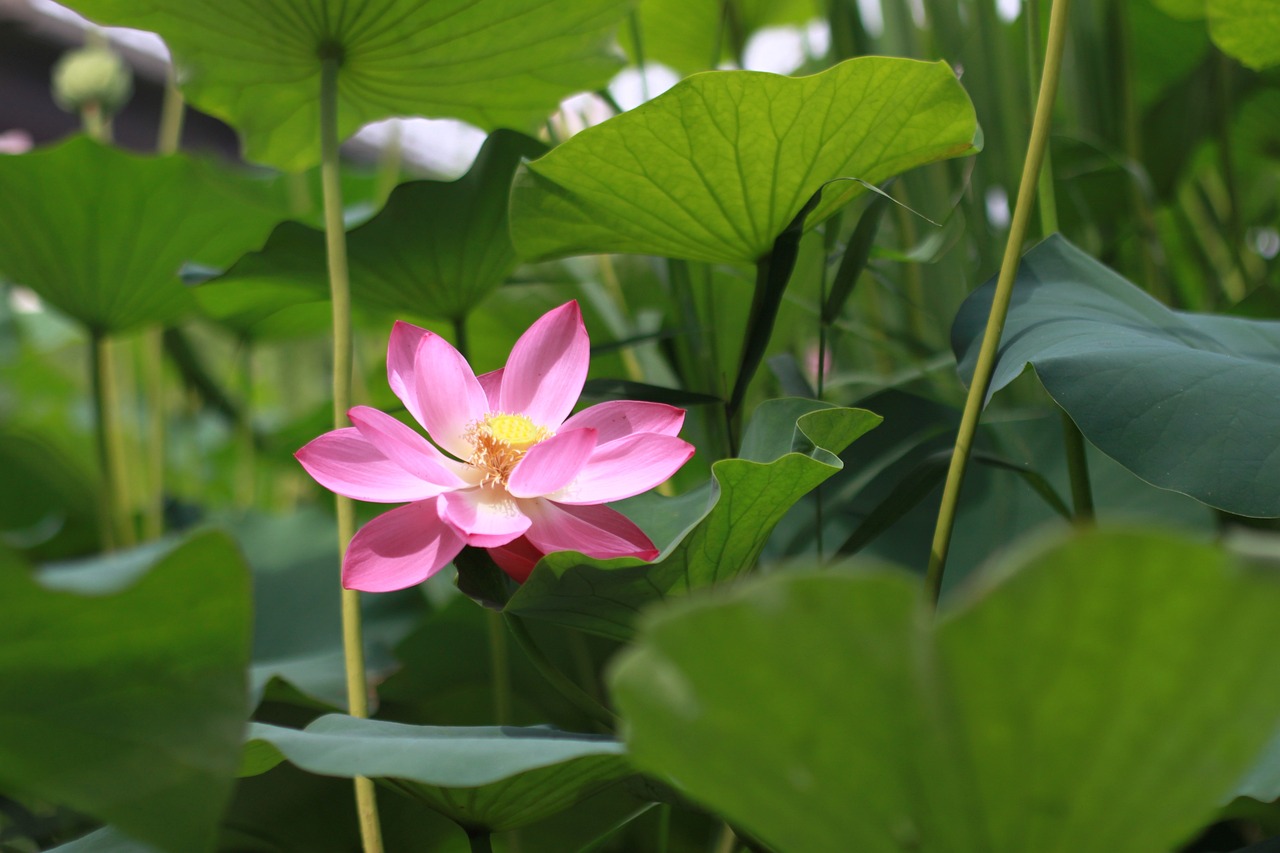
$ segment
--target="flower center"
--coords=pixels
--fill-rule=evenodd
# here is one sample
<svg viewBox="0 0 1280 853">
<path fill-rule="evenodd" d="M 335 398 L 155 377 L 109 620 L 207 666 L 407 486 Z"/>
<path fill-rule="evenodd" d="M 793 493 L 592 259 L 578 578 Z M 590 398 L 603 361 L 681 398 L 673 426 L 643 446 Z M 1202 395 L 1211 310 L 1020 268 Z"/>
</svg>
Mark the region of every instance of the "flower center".
<svg viewBox="0 0 1280 853">
<path fill-rule="evenodd" d="M 519 414 L 492 413 L 470 427 L 466 437 L 474 449 L 467 462 L 485 471 L 483 484 L 505 486 L 512 470 L 530 448 L 553 435 L 550 431 L 533 423 L 527 416 Z"/>
</svg>

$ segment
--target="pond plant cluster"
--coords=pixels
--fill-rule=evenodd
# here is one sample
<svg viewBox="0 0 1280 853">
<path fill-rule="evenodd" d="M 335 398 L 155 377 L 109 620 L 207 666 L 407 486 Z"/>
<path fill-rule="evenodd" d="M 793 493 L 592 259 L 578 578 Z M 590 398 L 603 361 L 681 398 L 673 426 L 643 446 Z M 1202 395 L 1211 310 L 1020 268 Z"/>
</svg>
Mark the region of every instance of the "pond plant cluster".
<svg viewBox="0 0 1280 853">
<path fill-rule="evenodd" d="M 219 851 L 856 851 L 860 853 L 1147 853 L 1274 850 L 1280 831 L 1280 322 L 1280 4 L 1272 0 L 827 0 L 67 0 L 91 22 L 158 33 L 173 59 L 155 153 L 129 153 L 111 144 L 111 115 L 129 95 L 127 69 L 101 44 L 66 60 L 55 81 L 59 103 L 81 115 L 84 133 L 0 161 L 0 851 Z M 455 181 L 410 177 L 392 144 L 373 168 L 343 161 L 338 146 L 363 125 L 399 115 L 462 119 L 488 133 L 470 169 Z M 214 115 L 239 133 L 244 164 L 226 164 L 180 151 L 183 109 Z M 742 69 L 777 28 L 803 36 L 794 75 Z M 642 90 L 629 110 L 608 86 L 620 72 Z"/>
</svg>

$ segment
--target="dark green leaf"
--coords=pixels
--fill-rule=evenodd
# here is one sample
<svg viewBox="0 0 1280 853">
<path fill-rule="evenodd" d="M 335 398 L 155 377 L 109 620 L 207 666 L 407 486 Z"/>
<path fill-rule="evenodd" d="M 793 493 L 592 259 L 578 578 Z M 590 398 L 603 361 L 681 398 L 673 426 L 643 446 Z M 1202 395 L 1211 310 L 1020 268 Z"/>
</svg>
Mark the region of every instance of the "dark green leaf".
<svg viewBox="0 0 1280 853">
<path fill-rule="evenodd" d="M 581 395 L 586 398 L 601 400 L 630 400 L 665 403 L 670 405 L 683 406 L 718 404 L 722 402 L 718 397 L 679 389 L 662 387 L 623 379 L 602 379 L 588 379 Z"/>
<path fill-rule="evenodd" d="M 210 168 L 183 156 L 139 157 L 78 137 L 51 148 L 0 158 L 0 273 L 35 290 L 45 300 L 91 329 L 106 333 L 177 319 L 193 309 L 191 297 L 178 275 L 184 262 L 192 260 L 225 265 L 262 241 L 279 216 L 271 206 L 247 201 L 245 193 L 234 192 L 239 178 L 213 173 Z"/>
<path fill-rule="evenodd" d="M 419 799 L 465 827 L 493 831 L 513 828 L 541 819 L 630 774 L 621 744 L 609 737 L 562 732 L 546 728 L 417 726 L 332 715 L 320 718 L 302 731 L 255 723 L 250 728 L 248 747 L 255 753 L 251 771 L 260 772 L 284 759 L 311 773 L 344 777 L 361 776 L 385 780 L 392 786 Z"/>
<path fill-rule="evenodd" d="M 305 694 L 336 706 L 345 706 L 346 686 L 342 632 L 336 524 L 330 515 L 314 509 L 287 516 L 251 515 L 233 519 L 226 525 L 249 559 L 253 572 L 255 610 L 253 656 L 250 672 L 250 694 L 255 705 L 273 677 L 282 679 Z M 372 678 L 383 678 L 397 667 L 392 648 L 409 633 L 424 613 L 424 601 L 415 590 L 360 598 L 366 666 Z"/>
<path fill-rule="evenodd" d="M 0 566 L 0 596 L 7 614 L 0 622 L 0 785 L 69 806 L 111 823 L 131 836 L 175 853 L 211 850 L 217 823 L 231 791 L 247 707 L 244 674 L 249 655 L 250 602 L 247 571 L 231 541 L 219 533 L 203 533 L 179 543 L 149 548 L 150 559 L 139 561 L 124 553 L 107 564 L 91 561 L 44 571 L 38 582 L 17 565 Z"/>
<path fill-rule="evenodd" d="M 537 156 L 547 149 L 542 143 L 511 131 L 497 131 L 487 139 L 470 171 L 455 182 L 418 181 L 401 184 L 392 193 L 383 209 L 371 220 L 347 233 L 352 300 L 369 309 L 402 312 L 444 320 L 463 318 L 516 268 L 517 260 L 508 235 L 507 208 L 512 175 L 522 158 Z M 205 311 L 245 334 L 253 334 L 269 320 L 278 325 L 276 314 L 284 308 L 329 298 L 324 233 L 292 221 L 279 226 L 261 251 L 248 255 L 220 277 L 194 291 Z"/>
<path fill-rule="evenodd" d="M 1008 384 L 1031 363 L 1044 386 L 1093 444 L 1143 479 L 1159 487 L 1181 492 L 1209 505 L 1245 516 L 1280 517 L 1280 395 L 1280 323 L 1173 312 L 1057 235 L 1028 252 L 1021 265 L 991 387 L 991 394 Z M 963 377 L 971 376 L 994 287 L 992 280 L 964 303 L 953 327 L 953 343 Z"/>
<path fill-rule="evenodd" d="M 1224 551 L 1170 534 L 1111 531 L 1086 533 L 1021 551 L 993 569 L 935 624 L 917 581 L 895 571 L 785 573 L 739 585 L 727 594 L 669 607 L 648 617 L 638 645 L 617 662 L 611 680 L 634 760 L 645 771 L 667 779 L 779 850 L 855 850 L 873 853 L 996 853 L 1169 850 L 1208 820 L 1272 731 L 1280 711 L 1280 660 L 1259 640 L 1280 608 L 1280 576 L 1241 570 Z"/>
<path fill-rule="evenodd" d="M 880 422 L 879 417 L 867 411 L 831 407 L 818 401 L 783 399 L 770 401 L 760 407 L 745 436 L 740 459 L 721 460 L 712 466 L 713 479 L 708 488 L 651 504 L 650 513 L 666 517 L 665 526 L 681 532 L 653 564 L 630 558 L 597 561 L 574 552 L 560 552 L 544 558 L 508 603 L 507 610 L 518 615 L 553 621 L 621 640 L 630 636 L 637 613 L 646 605 L 671 595 L 726 581 L 752 569 L 774 526 L 794 503 L 841 468 L 837 453 Z"/>
<path fill-rule="evenodd" d="M 831 324 L 839 317 L 869 259 L 882 217 L 891 200 L 887 196 L 877 195 L 868 204 L 847 243 L 826 301 L 822 307 L 821 318 L 823 323 Z"/>
</svg>

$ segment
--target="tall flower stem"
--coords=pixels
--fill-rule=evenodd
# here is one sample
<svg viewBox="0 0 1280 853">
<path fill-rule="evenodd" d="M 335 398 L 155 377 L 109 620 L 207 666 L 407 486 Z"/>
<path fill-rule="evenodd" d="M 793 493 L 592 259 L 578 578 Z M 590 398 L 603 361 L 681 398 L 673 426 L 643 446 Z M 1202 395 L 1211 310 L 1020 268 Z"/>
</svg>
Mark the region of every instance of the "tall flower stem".
<svg viewBox="0 0 1280 853">
<path fill-rule="evenodd" d="M 131 513 L 127 477 L 128 466 L 123 435 L 120 429 L 120 405 L 112 343 L 102 330 L 90 331 L 89 351 L 91 383 L 94 406 L 97 444 L 103 486 L 101 494 L 102 543 L 106 551 L 132 546 L 137 543 Z M 88 137 L 103 145 L 111 144 L 111 129 L 109 121 L 98 102 L 90 102 L 83 105 L 80 112 L 83 130 Z"/>
<path fill-rule="evenodd" d="M 164 498 L 166 435 L 163 330 L 157 325 L 142 332 L 141 349 L 143 386 L 147 407 L 146 433 L 147 483 L 143 520 L 143 538 L 147 540 L 158 538 L 164 531 Z M 185 101 L 178 87 L 174 68 L 171 64 L 167 76 L 156 146 L 157 153 L 164 156 L 176 153 L 179 149 L 185 106 Z"/>
<path fill-rule="evenodd" d="M 335 429 L 347 426 L 346 412 L 351 406 L 353 359 L 350 292 L 340 176 L 337 115 L 338 73 L 342 59 L 340 53 L 332 52 L 322 57 L 320 93 L 320 129 L 322 156 L 321 170 L 327 255 L 333 323 L 333 408 Z M 363 651 L 359 593 L 343 588 L 341 600 L 344 652 L 349 714 L 359 718 L 368 718 L 368 692 Z M 379 853 L 383 850 L 373 780 L 357 776 L 354 780 L 359 823 L 364 853 Z M 335 495 L 340 562 L 354 533 L 354 507 L 351 500 Z"/>
<path fill-rule="evenodd" d="M 91 369 L 91 382 L 96 420 L 97 445 L 103 479 L 102 499 L 103 545 L 106 550 L 133 546 L 136 542 L 126 484 L 127 466 L 123 437 L 119 422 L 119 404 L 112 342 L 101 331 L 92 331 L 89 345 Z"/>
<path fill-rule="evenodd" d="M 1084 439 L 1079 427 L 1063 410 L 1060 414 L 1063 431 L 1064 447 L 1073 502 L 1073 514 L 1077 523 L 1086 524 L 1093 520 L 1094 508 Z M 1060 230 L 1054 184 L 1051 152 L 1046 144 L 1039 175 L 1037 195 L 1042 235 L 1047 236 Z M 1039 35 L 1038 0 L 1026 0 L 1026 9 L 1029 76 L 1033 90 L 1039 83 Z M 1131 92 L 1125 96 L 1127 101 L 1132 101 Z"/>
<path fill-rule="evenodd" d="M 1007 315 L 1022 248 L 1032 213 L 1036 188 L 1049 138 L 1053 105 L 1059 80 L 1070 0 L 1053 0 L 1043 72 L 1032 128 L 1007 242 L 988 320 L 945 483 L 926 575 L 926 587 L 934 603 L 939 596 L 966 467 L 995 365 L 995 360 Z"/>
<path fill-rule="evenodd" d="M 512 721 L 512 698 L 509 649 L 506 635 L 506 631 L 501 613 L 491 610 L 486 610 L 490 657 L 494 720 L 496 725 L 509 725 Z"/>
</svg>

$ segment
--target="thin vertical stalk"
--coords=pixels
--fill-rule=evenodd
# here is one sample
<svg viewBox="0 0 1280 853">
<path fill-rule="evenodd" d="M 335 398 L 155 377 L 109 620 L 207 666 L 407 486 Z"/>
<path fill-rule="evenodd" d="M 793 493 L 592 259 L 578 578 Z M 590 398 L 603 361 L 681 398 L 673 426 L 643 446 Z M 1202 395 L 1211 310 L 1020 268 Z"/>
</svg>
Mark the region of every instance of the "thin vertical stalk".
<svg viewBox="0 0 1280 853">
<path fill-rule="evenodd" d="M 469 343 L 466 325 L 466 319 L 465 315 L 461 315 L 452 319 L 452 324 L 454 336 L 454 345 L 457 350 L 465 359 L 469 359 L 470 355 L 469 350 Z"/>
<path fill-rule="evenodd" d="M 103 543 L 106 550 L 134 546 L 136 541 L 126 482 L 127 467 L 123 435 L 120 429 L 119 397 L 116 385 L 116 370 L 113 344 L 101 331 L 92 331 L 90 343 L 91 382 L 96 419 L 97 444 L 103 479 Z"/>
<path fill-rule="evenodd" d="M 672 808 L 669 803 L 662 803 L 659 807 L 658 820 L 656 853 L 668 853 L 670 846 L 671 813 Z"/>
<path fill-rule="evenodd" d="M 104 551 L 113 551 L 117 547 L 116 542 L 115 502 L 107 423 L 108 406 L 106 389 L 103 382 L 103 372 L 102 355 L 105 342 L 101 335 L 93 333 L 88 346 L 90 380 L 95 416 L 95 440 L 102 482 L 99 491 L 99 518 L 101 530 L 101 543 Z"/>
<path fill-rule="evenodd" d="M 501 613 L 493 610 L 486 611 L 490 658 L 494 721 L 496 725 L 509 725 L 512 721 L 512 697 L 509 650 L 503 617 Z"/>
<path fill-rule="evenodd" d="M 333 323 L 333 412 L 335 429 L 347 426 L 346 412 L 350 408 L 353 364 L 350 290 L 343 215 L 337 126 L 338 78 L 341 56 L 331 54 L 322 57 L 320 92 L 320 131 L 322 155 L 321 171 L 327 256 Z M 343 638 L 349 714 L 355 717 L 368 718 L 368 691 L 362 641 L 359 592 L 343 588 L 341 599 Z M 373 780 L 356 776 L 354 785 L 364 853 L 379 853 L 383 850 Z M 354 508 L 351 500 L 335 495 L 340 562 L 354 533 Z"/>
<path fill-rule="evenodd" d="M 164 360 L 163 331 L 159 326 L 146 329 L 142 334 L 141 352 L 142 362 L 142 380 L 147 407 L 146 430 L 146 494 L 143 519 L 143 537 L 147 540 L 158 538 L 164 532 L 164 497 L 167 417 L 164 382 Z M 178 87 L 174 67 L 170 65 L 167 75 L 156 144 L 157 152 L 163 156 L 175 153 L 179 148 L 185 108 L 184 99 Z"/>
<path fill-rule="evenodd" d="M 1094 516 L 1094 507 L 1084 438 L 1079 428 L 1064 410 L 1060 414 L 1063 433 L 1064 449 L 1073 503 L 1073 516 L 1077 523 L 1090 523 Z M 1042 235 L 1047 236 L 1060 230 L 1059 226 L 1050 147 L 1046 144 L 1043 161 L 1038 179 L 1038 200 Z M 1040 62 L 1038 0 L 1026 0 L 1028 63 L 1031 87 L 1034 91 L 1039 84 L 1039 68 Z M 1126 95 L 1127 110 L 1132 108 L 1131 92 Z"/>
<path fill-rule="evenodd" d="M 236 503 L 243 508 L 251 508 L 256 500 L 256 452 L 253 425 L 254 351 L 251 339 L 243 338 L 240 343 L 239 363 L 240 401 L 242 416 L 236 423 L 237 463 L 236 490 Z"/>
<path fill-rule="evenodd" d="M 628 17 L 628 24 L 635 54 L 635 62 L 640 78 L 641 94 L 644 102 L 651 100 L 651 96 L 648 82 L 642 29 L 637 11 L 632 9 Z"/>
<path fill-rule="evenodd" d="M 1026 235 L 1033 207 L 1035 191 L 1048 141 L 1053 107 L 1060 73 L 1070 0 L 1053 0 L 1044 68 L 1027 152 L 1000 272 L 985 332 L 963 414 L 945 484 L 926 575 L 926 587 L 935 604 L 939 595 L 965 471 L 991 378 L 1008 310 L 1023 243 Z"/>
<path fill-rule="evenodd" d="M 163 330 L 157 326 L 144 331 L 141 338 L 142 380 L 147 407 L 146 424 L 146 493 L 143 518 L 143 539 L 149 541 L 160 537 L 164 531 L 164 494 L 166 438 L 166 415 L 164 388 L 164 361 Z"/>
<path fill-rule="evenodd" d="M 111 131 L 110 123 L 100 105 L 96 102 L 91 102 L 84 105 L 81 109 L 82 128 L 87 136 L 98 142 L 105 144 L 110 141 Z"/>
<path fill-rule="evenodd" d="M 185 101 L 176 81 L 176 72 L 171 64 L 166 79 L 156 146 L 158 153 L 165 155 L 172 154 L 179 150 L 181 135 L 185 113 Z"/>
<path fill-rule="evenodd" d="M 732 853 L 737 845 L 738 838 L 732 827 L 727 822 L 723 824 L 721 832 L 716 844 L 715 853 Z"/>
</svg>

